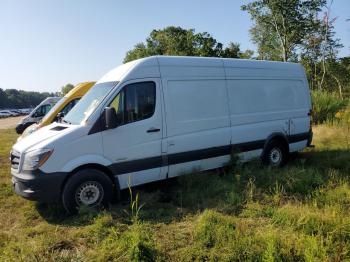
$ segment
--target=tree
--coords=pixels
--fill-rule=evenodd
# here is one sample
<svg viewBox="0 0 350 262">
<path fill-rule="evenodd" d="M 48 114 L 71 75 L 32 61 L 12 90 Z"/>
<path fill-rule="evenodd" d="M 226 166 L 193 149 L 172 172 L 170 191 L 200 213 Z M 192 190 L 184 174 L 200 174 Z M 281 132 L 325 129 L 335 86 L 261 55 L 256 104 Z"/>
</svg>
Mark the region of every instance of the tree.
<svg viewBox="0 0 350 262">
<path fill-rule="evenodd" d="M 240 50 L 239 44 L 234 43 L 230 43 L 229 46 L 224 49 L 223 44 L 214 39 L 208 32 L 196 33 L 194 29 L 184 29 L 180 27 L 170 26 L 160 30 L 153 30 L 147 38 L 145 42 L 136 44 L 132 50 L 128 51 L 124 59 L 124 63 L 137 59 L 149 56 L 156 55 L 200 56 L 213 57 L 240 57 L 240 55 L 250 58 L 252 56 L 253 52 L 249 50 L 242 52 Z"/>
<path fill-rule="evenodd" d="M 338 84 L 339 95 L 342 97 L 342 87 L 336 76 L 332 71 L 337 66 L 338 62 L 336 62 L 338 51 L 342 46 L 339 39 L 335 39 L 334 24 L 337 18 L 331 18 L 331 6 L 333 1 L 331 1 L 329 6 L 326 7 L 326 11 L 320 19 L 315 13 L 313 27 L 310 28 L 309 33 L 305 36 L 303 44 L 301 46 L 301 59 L 308 73 L 310 85 L 315 89 L 322 90 L 324 85 L 326 75 L 331 77 L 333 82 L 336 81 Z M 328 89 L 330 89 L 332 85 L 328 85 Z M 326 72 L 329 71 L 329 74 Z"/>
<path fill-rule="evenodd" d="M 255 26 L 250 29 L 251 38 L 253 43 L 257 45 L 258 49 L 258 59 L 263 60 L 270 60 L 277 61 L 282 60 L 281 51 L 280 53 L 279 46 L 279 42 L 274 31 L 270 30 L 270 28 L 267 28 L 259 24 L 256 24 Z"/>
<path fill-rule="evenodd" d="M 241 51 L 239 43 L 235 43 L 231 42 L 227 45 L 229 46 L 225 48 L 220 55 L 220 57 L 231 58 L 236 58 L 251 59 L 253 56 L 254 52 L 251 50 L 247 50 L 243 52 Z"/>
<path fill-rule="evenodd" d="M 8 106 L 8 99 L 6 94 L 5 91 L 0 88 L 0 109 L 3 108 L 7 108 Z"/>
<path fill-rule="evenodd" d="M 326 59 L 334 60 L 336 57 L 338 47 L 339 48 L 343 46 L 340 44 L 338 39 L 334 39 L 335 32 L 334 31 L 334 27 L 333 23 L 335 22 L 337 18 L 333 18 L 333 19 L 330 18 L 331 6 L 333 2 L 333 0 L 332 0 L 325 13 L 323 19 L 321 26 L 321 34 L 322 38 L 321 45 L 322 57 L 321 55 L 322 71 L 323 71 L 321 80 L 319 85 L 319 89 L 322 90 L 324 80 L 326 72 Z M 339 92 L 342 99 L 342 92 L 340 84 L 339 86 Z"/>
<path fill-rule="evenodd" d="M 241 6 L 241 9 L 248 12 L 255 24 L 250 31 L 253 40 L 258 46 L 259 56 L 264 58 L 266 57 L 280 58 L 276 60 L 288 61 L 295 58 L 295 52 L 298 46 L 302 44 L 305 37 L 314 25 L 314 17 L 326 4 L 326 0 L 257 0 L 245 5 Z"/>
<path fill-rule="evenodd" d="M 61 91 L 62 95 L 66 95 L 68 92 L 74 88 L 74 85 L 73 85 L 69 83 L 67 84 L 61 88 Z"/>
</svg>

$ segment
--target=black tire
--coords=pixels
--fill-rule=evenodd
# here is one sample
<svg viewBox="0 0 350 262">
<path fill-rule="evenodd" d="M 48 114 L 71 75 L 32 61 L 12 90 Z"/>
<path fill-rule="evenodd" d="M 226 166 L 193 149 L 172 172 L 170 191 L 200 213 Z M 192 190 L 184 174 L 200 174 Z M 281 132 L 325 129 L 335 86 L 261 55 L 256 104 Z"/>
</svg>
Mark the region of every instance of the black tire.
<svg viewBox="0 0 350 262">
<path fill-rule="evenodd" d="M 265 164 L 272 167 L 281 167 L 285 165 L 288 160 L 288 149 L 286 145 L 282 141 L 278 140 L 273 140 L 266 146 L 262 159 L 264 164 Z"/>
<path fill-rule="evenodd" d="M 65 209 L 69 214 L 76 214 L 80 206 L 101 207 L 107 207 L 111 201 L 113 196 L 113 186 L 112 182 L 106 174 L 99 170 L 93 169 L 84 169 L 79 171 L 69 178 L 64 187 L 62 195 L 62 202 Z"/>
</svg>

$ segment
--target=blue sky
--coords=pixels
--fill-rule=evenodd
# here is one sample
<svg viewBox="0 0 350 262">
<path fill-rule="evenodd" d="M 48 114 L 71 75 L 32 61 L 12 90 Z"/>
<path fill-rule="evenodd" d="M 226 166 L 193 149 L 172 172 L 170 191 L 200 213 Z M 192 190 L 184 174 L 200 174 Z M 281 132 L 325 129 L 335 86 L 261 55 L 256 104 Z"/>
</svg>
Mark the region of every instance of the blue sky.
<svg viewBox="0 0 350 262">
<path fill-rule="evenodd" d="M 248 1 L 219 0 L 215 1 L 203 0 L 179 0 L 175 1 L 147 0 L 130 0 L 126 1 L 108 0 L 96 1 L 88 0 L 30 0 L 26 1 L 18 0 L 0 0 L 0 88 L 11 88 L 40 91 L 59 91 L 61 86 L 67 83 L 76 84 L 83 81 L 97 80 L 109 70 L 121 64 L 126 52 L 139 42 L 144 41 L 152 29 L 160 29 L 170 25 L 180 26 L 186 28 L 193 28 L 198 32 L 206 31 L 219 41 L 225 44 L 231 41 L 240 43 L 242 49 L 256 49 L 250 41 L 249 32 L 251 22 L 247 13 L 240 10 L 240 6 Z M 332 16 L 338 16 L 335 26 L 337 34 L 344 46 L 340 55 L 345 56 L 350 55 L 350 23 L 345 20 L 350 18 L 350 0 L 335 0 L 332 9 Z"/>
</svg>

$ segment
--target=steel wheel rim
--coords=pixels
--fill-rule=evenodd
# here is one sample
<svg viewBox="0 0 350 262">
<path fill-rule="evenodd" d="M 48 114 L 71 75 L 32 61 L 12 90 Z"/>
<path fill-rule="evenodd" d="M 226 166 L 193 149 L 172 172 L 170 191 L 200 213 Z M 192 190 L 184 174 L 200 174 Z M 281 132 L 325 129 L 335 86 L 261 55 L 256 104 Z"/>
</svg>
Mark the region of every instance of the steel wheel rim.
<svg viewBox="0 0 350 262">
<path fill-rule="evenodd" d="M 269 154 L 269 160 L 271 164 L 271 165 L 276 166 L 278 166 L 282 161 L 282 152 L 280 148 L 274 147 L 276 148 L 271 149 L 270 153 Z"/>
<path fill-rule="evenodd" d="M 99 182 L 95 181 L 88 181 L 80 185 L 76 191 L 75 197 L 76 201 L 79 205 L 94 206 L 100 204 L 103 198 L 104 193 L 102 185 Z"/>
</svg>

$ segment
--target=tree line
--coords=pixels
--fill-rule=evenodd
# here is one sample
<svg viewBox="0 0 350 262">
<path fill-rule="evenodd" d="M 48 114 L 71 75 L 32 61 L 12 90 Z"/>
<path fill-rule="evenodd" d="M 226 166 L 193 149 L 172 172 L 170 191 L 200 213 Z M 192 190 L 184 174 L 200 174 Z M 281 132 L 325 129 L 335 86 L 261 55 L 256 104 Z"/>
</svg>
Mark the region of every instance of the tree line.
<svg viewBox="0 0 350 262">
<path fill-rule="evenodd" d="M 55 93 L 44 92 L 40 93 L 41 92 L 26 91 L 14 89 L 8 89 L 4 90 L 0 88 L 0 109 L 4 109 L 8 108 L 12 109 L 19 108 L 32 108 L 39 104 L 41 101 L 50 96 L 57 96 L 57 94 Z"/>
<path fill-rule="evenodd" d="M 68 93 L 75 86 L 71 84 L 67 84 L 61 88 L 61 92 L 40 92 L 28 91 L 13 89 L 8 89 L 4 90 L 0 88 L 0 109 L 4 109 L 8 108 L 11 109 L 28 108 L 32 108 L 36 106 L 47 97 L 53 97 L 62 96 Z"/>
</svg>

